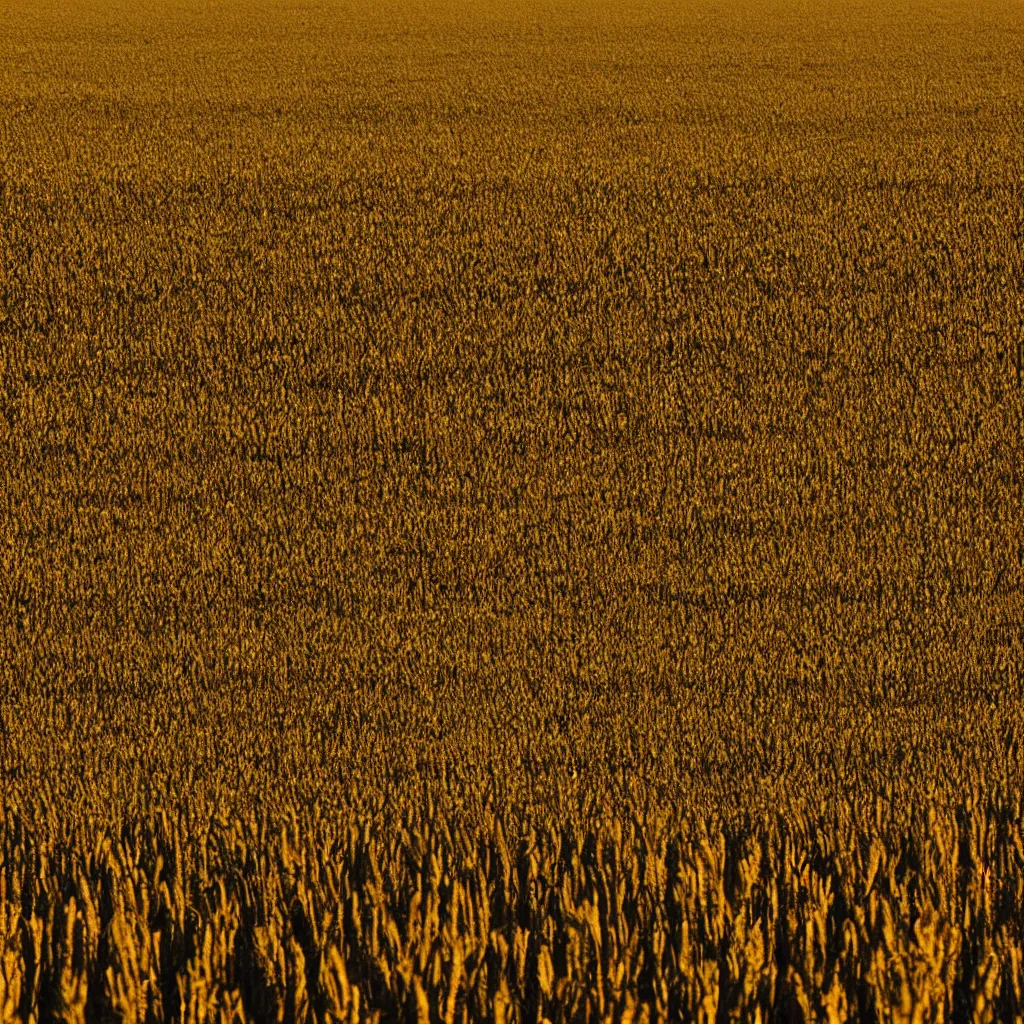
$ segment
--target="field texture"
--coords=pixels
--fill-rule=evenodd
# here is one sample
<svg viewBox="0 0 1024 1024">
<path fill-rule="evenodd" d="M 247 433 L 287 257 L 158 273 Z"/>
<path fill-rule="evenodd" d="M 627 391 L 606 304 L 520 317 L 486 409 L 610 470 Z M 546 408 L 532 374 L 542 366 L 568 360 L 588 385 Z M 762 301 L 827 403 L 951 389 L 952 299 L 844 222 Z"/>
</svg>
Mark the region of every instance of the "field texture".
<svg viewBox="0 0 1024 1024">
<path fill-rule="evenodd" d="M 665 1022 L 1024 1022 L 1024 8 L 1016 4 L 763 6 L 478 7 L 283 5 L 4 5 L 0 53 L 0 1024 L 253 1021 L 257 1024 Z"/>
</svg>

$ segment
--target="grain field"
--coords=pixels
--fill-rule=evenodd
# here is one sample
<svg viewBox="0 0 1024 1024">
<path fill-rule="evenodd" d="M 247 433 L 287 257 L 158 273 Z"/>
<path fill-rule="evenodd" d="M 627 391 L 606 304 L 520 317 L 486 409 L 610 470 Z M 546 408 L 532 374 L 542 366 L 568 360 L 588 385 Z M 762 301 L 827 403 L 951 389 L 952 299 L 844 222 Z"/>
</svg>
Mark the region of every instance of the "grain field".
<svg viewBox="0 0 1024 1024">
<path fill-rule="evenodd" d="M 358 1024 L 595 1024 L 1024 1022 L 1024 10 L 1019 3 L 609 3 L 359 2 L 8 0 L 0 33 L 0 1024 Z"/>
</svg>

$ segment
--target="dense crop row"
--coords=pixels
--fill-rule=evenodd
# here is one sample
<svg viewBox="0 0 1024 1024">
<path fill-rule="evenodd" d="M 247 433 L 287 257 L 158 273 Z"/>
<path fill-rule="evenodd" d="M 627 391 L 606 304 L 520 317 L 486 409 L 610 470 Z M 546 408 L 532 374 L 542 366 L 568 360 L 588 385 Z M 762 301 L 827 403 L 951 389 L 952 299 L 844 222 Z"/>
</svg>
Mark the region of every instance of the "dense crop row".
<svg viewBox="0 0 1024 1024">
<path fill-rule="evenodd" d="M 0 879 L 0 1000 L 7 1020 L 292 1020 L 527 1021 L 856 1021 L 1022 1020 L 1023 839 L 1019 804 L 976 804 L 970 797 L 960 815 L 921 811 L 903 837 L 885 843 L 876 821 L 836 813 L 814 821 L 796 816 L 753 831 L 693 822 L 687 834 L 668 832 L 655 820 L 609 818 L 589 832 L 554 825 L 510 838 L 497 817 L 481 832 L 455 826 L 445 818 L 339 825 L 314 811 L 302 825 L 294 818 L 272 831 L 262 819 L 187 823 L 161 812 L 89 847 L 53 846 L 8 817 L 4 838 L 8 853 Z"/>
</svg>

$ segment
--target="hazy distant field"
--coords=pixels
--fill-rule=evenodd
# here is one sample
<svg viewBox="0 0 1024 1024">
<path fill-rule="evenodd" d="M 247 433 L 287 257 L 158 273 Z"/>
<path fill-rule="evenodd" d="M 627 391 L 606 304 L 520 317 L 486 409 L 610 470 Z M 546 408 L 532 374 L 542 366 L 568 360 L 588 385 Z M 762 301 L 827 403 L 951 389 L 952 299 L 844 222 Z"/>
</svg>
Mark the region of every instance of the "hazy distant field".
<svg viewBox="0 0 1024 1024">
<path fill-rule="evenodd" d="M 11 9 L 0 29 L 0 1002 L 0 1023 L 122 1019 L 385 1020 L 1022 1020 L 1024 934 L 1024 686 L 1024 12 L 1019 5 L 730 7 L 453 9 L 293 6 Z"/>
</svg>

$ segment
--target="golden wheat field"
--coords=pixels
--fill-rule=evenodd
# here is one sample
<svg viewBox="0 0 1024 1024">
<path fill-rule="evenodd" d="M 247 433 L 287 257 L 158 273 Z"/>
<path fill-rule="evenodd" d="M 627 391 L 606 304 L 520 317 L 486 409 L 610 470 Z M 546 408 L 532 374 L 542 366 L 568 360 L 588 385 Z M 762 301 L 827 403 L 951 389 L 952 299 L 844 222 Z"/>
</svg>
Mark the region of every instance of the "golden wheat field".
<svg viewBox="0 0 1024 1024">
<path fill-rule="evenodd" d="M 0 16 L 0 1024 L 358 1024 L 542 1024 L 1024 1022 L 1024 7 L 1016 3 L 582 3 L 102 2 L 9 2 Z"/>
</svg>

